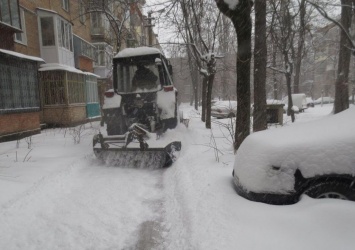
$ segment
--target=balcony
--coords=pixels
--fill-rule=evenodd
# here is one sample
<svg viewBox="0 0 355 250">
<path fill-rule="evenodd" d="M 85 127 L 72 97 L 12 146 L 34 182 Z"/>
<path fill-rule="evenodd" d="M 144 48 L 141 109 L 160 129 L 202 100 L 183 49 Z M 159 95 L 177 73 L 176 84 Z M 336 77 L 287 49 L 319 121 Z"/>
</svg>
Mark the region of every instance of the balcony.
<svg viewBox="0 0 355 250">
<path fill-rule="evenodd" d="M 74 35 L 74 56 L 76 57 L 80 56 L 85 57 L 92 60 L 95 60 L 95 53 L 96 47 L 94 46 L 90 43 L 84 40 L 78 36 Z"/>
</svg>

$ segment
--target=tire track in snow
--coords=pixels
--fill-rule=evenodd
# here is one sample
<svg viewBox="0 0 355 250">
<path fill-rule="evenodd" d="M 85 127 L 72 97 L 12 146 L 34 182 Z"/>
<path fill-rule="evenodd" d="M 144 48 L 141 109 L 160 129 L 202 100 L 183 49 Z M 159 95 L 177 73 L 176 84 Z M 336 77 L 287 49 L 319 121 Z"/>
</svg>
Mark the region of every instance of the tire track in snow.
<svg viewBox="0 0 355 250">
<path fill-rule="evenodd" d="M 0 223 L 4 226 L 0 227 L 0 249 L 129 249 L 126 247 L 137 241 L 135 233 L 138 227 L 146 221 L 155 220 L 157 212 L 152 207 L 150 201 L 158 201 L 161 197 L 161 191 L 156 186 L 161 175 L 160 171 L 148 171 L 101 166 L 88 155 L 73 163 L 61 171 L 48 175 L 37 182 L 29 190 L 3 205 L 0 210 Z"/>
</svg>

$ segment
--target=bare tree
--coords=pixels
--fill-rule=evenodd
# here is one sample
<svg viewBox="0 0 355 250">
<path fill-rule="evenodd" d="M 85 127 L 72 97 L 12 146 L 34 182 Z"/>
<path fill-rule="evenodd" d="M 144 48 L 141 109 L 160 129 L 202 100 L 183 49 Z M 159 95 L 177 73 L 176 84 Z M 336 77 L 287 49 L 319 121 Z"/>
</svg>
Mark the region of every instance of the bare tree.
<svg viewBox="0 0 355 250">
<path fill-rule="evenodd" d="M 300 76 L 301 72 L 301 65 L 303 56 L 305 40 L 306 23 L 305 19 L 306 13 L 306 2 L 305 0 L 301 0 L 299 8 L 300 12 L 299 13 L 300 17 L 299 30 L 299 34 L 297 50 L 295 64 L 294 88 L 294 93 L 299 93 Z"/>
<path fill-rule="evenodd" d="M 338 113 L 344 110 L 349 108 L 349 92 L 348 81 L 350 62 L 351 54 L 355 52 L 355 44 L 349 34 L 351 23 L 351 21 L 355 6 L 355 0 L 341 0 L 341 18 L 340 22 L 330 17 L 324 9 L 316 3 L 305 0 L 317 9 L 320 14 L 328 20 L 337 25 L 340 29 L 339 54 L 337 75 L 335 83 L 335 94 L 334 109 L 334 113 Z"/>
<path fill-rule="evenodd" d="M 253 131 L 255 132 L 267 129 L 266 99 L 266 85 L 265 87 L 266 79 L 267 50 L 266 41 L 266 1 L 262 0 L 255 0 L 255 36 L 254 59 L 254 99 L 253 122 Z"/>
<path fill-rule="evenodd" d="M 293 44 L 295 33 L 292 28 L 294 15 L 291 14 L 291 0 L 285 0 L 277 1 L 272 0 L 271 3 L 273 10 L 273 19 L 275 23 L 270 24 L 273 25 L 277 25 L 278 29 L 276 30 L 274 29 L 275 32 L 271 33 L 273 40 L 277 45 L 282 55 L 284 63 L 284 69 L 279 69 L 271 68 L 284 74 L 286 81 L 287 92 L 288 100 L 287 115 L 290 115 L 293 123 L 295 121 L 295 117 L 293 109 L 292 94 L 292 89 L 291 89 L 293 69 L 294 68 L 293 61 Z"/>
<path fill-rule="evenodd" d="M 249 0 L 239 0 L 235 6 L 231 6 L 223 0 L 215 0 L 217 6 L 222 13 L 231 19 L 236 31 L 238 44 L 237 57 L 237 113 L 235 135 L 235 140 L 234 149 L 236 151 L 244 140 L 250 133 L 250 72 L 251 50 L 251 34 L 252 24 L 250 15 L 253 2 Z"/>
<path fill-rule="evenodd" d="M 352 5 L 355 5 L 355 1 L 351 0 L 341 0 L 342 7 L 341 8 L 341 24 L 344 29 L 341 29 L 340 36 L 340 44 L 338 64 L 337 78 L 335 84 L 335 92 L 334 113 L 338 113 L 344 110 L 349 108 L 349 94 L 348 81 L 351 53 L 350 49 L 352 45 L 348 38 L 349 30 L 351 25 L 352 13 Z"/>
</svg>

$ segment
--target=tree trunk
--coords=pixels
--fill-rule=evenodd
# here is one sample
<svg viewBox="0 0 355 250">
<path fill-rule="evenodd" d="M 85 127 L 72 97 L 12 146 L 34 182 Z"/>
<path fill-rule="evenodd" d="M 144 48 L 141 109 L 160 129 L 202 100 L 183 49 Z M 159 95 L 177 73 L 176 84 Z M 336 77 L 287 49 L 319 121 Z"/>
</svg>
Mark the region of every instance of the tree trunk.
<svg viewBox="0 0 355 250">
<path fill-rule="evenodd" d="M 349 108 L 349 100 L 348 79 L 350 62 L 351 54 L 351 49 L 350 51 L 351 46 L 346 36 L 346 33 L 341 29 L 340 38 L 340 46 L 339 53 L 338 66 L 337 77 L 335 85 L 335 91 L 334 112 L 335 114 Z M 341 23 L 345 30 L 349 33 L 349 29 L 351 24 L 351 16 L 352 14 L 350 6 L 352 6 L 352 0 L 341 0 Z"/>
<path fill-rule="evenodd" d="M 297 52 L 297 56 L 295 66 L 294 88 L 294 93 L 298 93 L 300 92 L 299 88 L 300 80 L 301 66 L 303 50 L 304 46 L 305 32 L 305 17 L 306 11 L 305 0 L 301 0 L 300 7 L 300 28 L 298 45 Z"/>
<path fill-rule="evenodd" d="M 273 77 L 273 91 L 274 99 L 277 100 L 278 98 L 278 82 L 277 77 L 275 69 L 272 73 Z M 276 63 L 277 51 L 277 47 L 275 42 L 273 42 L 272 49 L 273 49 L 272 56 L 272 67 L 275 68 L 276 68 Z"/>
<path fill-rule="evenodd" d="M 206 118 L 205 127 L 209 129 L 211 129 L 211 102 L 212 92 L 213 84 L 215 76 L 215 74 L 213 73 L 208 76 L 207 84 L 207 88 L 206 109 Z"/>
<path fill-rule="evenodd" d="M 194 96 L 194 106 L 195 110 L 198 110 L 199 100 L 199 95 L 198 97 L 199 89 L 199 75 L 198 70 L 195 64 L 196 69 L 195 67 L 194 73 L 195 77 L 194 78 L 196 81 L 194 85 L 193 83 L 194 87 L 194 92 L 193 90 Z"/>
<path fill-rule="evenodd" d="M 215 0 L 217 6 L 222 13 L 230 18 L 236 30 L 238 46 L 237 47 L 237 61 L 236 65 L 237 69 L 237 112 L 235 134 L 234 150 L 237 151 L 243 141 L 250 133 L 250 72 L 251 50 L 251 34 L 252 24 L 250 15 L 253 2 L 249 0 L 240 0 L 233 10 L 228 7 L 230 6 L 223 1 L 225 0 Z"/>
<path fill-rule="evenodd" d="M 208 76 L 204 76 L 203 78 L 202 87 L 202 110 L 201 119 L 204 123 L 206 120 L 206 111 L 207 95 L 207 88 Z"/>
<path fill-rule="evenodd" d="M 254 60 L 254 100 L 253 123 L 253 131 L 255 132 L 267 129 L 266 98 L 266 71 L 267 57 L 266 34 L 266 2 L 263 0 L 255 0 L 255 37 Z"/>
</svg>

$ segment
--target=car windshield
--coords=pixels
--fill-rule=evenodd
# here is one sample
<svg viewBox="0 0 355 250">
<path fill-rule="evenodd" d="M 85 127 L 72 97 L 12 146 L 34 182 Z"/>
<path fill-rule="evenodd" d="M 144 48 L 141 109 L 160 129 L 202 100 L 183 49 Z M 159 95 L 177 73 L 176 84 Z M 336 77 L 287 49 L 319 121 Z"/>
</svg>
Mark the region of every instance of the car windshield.
<svg viewBox="0 0 355 250">
<path fill-rule="evenodd" d="M 157 67 L 154 63 L 147 63 L 145 64 L 141 63 L 127 64 L 122 63 L 118 63 L 116 67 L 117 75 L 117 80 L 118 84 L 117 88 L 118 92 L 130 93 L 131 92 L 150 92 L 159 90 L 160 84 L 159 79 L 159 75 Z"/>
</svg>

